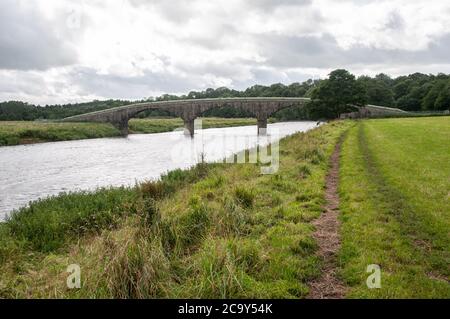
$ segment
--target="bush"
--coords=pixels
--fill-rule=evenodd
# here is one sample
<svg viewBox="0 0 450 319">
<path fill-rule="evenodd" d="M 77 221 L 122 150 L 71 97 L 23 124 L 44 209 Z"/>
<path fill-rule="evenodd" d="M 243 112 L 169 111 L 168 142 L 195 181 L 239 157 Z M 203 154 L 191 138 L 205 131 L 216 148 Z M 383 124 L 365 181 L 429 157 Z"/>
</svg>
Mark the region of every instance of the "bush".
<svg viewBox="0 0 450 319">
<path fill-rule="evenodd" d="M 156 200 L 160 199 L 166 196 L 168 192 L 168 188 L 165 182 L 160 180 L 158 181 L 150 181 L 142 183 L 141 182 L 140 189 L 141 193 L 144 198 L 148 198 Z"/>
</svg>

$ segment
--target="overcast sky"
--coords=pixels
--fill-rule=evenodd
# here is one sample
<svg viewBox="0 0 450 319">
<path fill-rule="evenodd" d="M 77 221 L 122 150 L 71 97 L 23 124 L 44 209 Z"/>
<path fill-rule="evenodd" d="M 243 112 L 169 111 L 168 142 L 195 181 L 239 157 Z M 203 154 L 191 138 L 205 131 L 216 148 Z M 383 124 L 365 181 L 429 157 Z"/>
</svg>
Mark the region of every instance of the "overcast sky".
<svg viewBox="0 0 450 319">
<path fill-rule="evenodd" d="M 20 100 L 41 104 L 77 102 L 108 98 L 139 99 L 166 93 L 187 93 L 192 90 L 223 86 L 240 89 L 256 84 L 289 83 L 314 78 L 324 78 L 332 69 L 345 68 L 358 75 L 373 75 L 383 72 L 395 76 L 416 72 L 433 73 L 450 73 L 450 0 L 215 0 L 76 0 L 0 0 L 0 100 Z"/>
</svg>

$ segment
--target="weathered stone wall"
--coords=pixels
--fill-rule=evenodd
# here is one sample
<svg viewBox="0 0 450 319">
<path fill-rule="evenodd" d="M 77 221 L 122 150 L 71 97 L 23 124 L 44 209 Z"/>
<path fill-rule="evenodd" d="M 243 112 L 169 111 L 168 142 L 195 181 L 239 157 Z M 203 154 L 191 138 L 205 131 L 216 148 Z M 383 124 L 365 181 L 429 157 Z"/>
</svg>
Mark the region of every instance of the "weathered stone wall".
<svg viewBox="0 0 450 319">
<path fill-rule="evenodd" d="M 366 105 L 368 106 L 358 108 L 358 111 L 342 114 L 341 114 L 340 118 L 343 119 L 356 119 L 360 118 L 381 117 L 387 115 L 398 115 L 405 114 L 409 113 L 400 109 L 384 107 L 380 106 L 370 105 Z"/>
</svg>

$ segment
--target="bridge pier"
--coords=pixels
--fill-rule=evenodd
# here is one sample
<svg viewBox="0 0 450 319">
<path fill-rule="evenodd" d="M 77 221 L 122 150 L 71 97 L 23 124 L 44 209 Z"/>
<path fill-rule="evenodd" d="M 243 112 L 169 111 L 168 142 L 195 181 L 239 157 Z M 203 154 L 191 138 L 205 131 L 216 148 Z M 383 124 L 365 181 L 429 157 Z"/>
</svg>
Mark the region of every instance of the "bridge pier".
<svg viewBox="0 0 450 319">
<path fill-rule="evenodd" d="M 192 137 L 194 136 L 194 119 L 190 120 L 192 119 L 187 120 L 183 119 L 184 121 L 184 135 Z"/>
<path fill-rule="evenodd" d="M 114 127 L 116 127 L 121 133 L 121 135 L 125 137 L 128 136 L 129 132 L 128 123 L 128 119 L 124 120 L 125 119 L 115 122 L 112 123 Z"/>
<path fill-rule="evenodd" d="M 257 119 L 257 123 L 258 135 L 266 135 L 267 133 L 267 117 L 262 117 Z"/>
</svg>

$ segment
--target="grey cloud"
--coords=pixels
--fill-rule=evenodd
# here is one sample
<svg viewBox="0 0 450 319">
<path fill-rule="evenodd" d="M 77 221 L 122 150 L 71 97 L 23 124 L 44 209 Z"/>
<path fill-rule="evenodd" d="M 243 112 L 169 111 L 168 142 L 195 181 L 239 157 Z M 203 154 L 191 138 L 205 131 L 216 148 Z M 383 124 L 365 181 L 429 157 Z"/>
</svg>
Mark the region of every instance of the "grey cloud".
<svg viewBox="0 0 450 319">
<path fill-rule="evenodd" d="M 179 63 L 175 65 L 175 68 L 185 73 L 190 74 L 196 74 L 200 75 L 213 74 L 216 76 L 222 77 L 231 78 L 235 76 L 239 73 L 239 69 L 245 66 L 254 64 L 254 61 L 250 61 L 241 59 L 236 59 L 231 62 L 227 63 L 222 63 L 206 62 L 198 65 L 184 64 Z"/>
<path fill-rule="evenodd" d="M 205 48 L 211 50 L 219 50 L 225 47 L 231 43 L 234 45 L 235 44 L 235 40 L 239 37 L 240 33 L 234 25 L 230 24 L 222 23 L 223 24 L 218 24 L 211 27 L 207 34 L 201 30 L 197 33 L 187 38 L 180 38 L 179 41 L 183 43 L 189 44 Z"/>
<path fill-rule="evenodd" d="M 413 65 L 427 63 L 433 64 L 446 63 L 450 63 L 450 59 L 448 53 L 450 50 L 450 33 L 439 38 L 429 46 L 428 50 L 417 51 L 380 49 L 363 46 L 354 46 L 346 50 L 340 47 L 332 36 L 328 34 L 320 36 L 303 36 L 293 37 L 271 34 L 273 35 L 260 35 L 258 41 L 262 56 L 267 57 L 267 64 L 273 67 L 288 68 L 332 68 L 340 66 L 347 66 L 363 64 L 369 65 L 382 64 L 388 65 L 397 64 L 401 65 L 408 64 Z"/>
<path fill-rule="evenodd" d="M 56 66 L 61 66 L 75 63 L 77 59 L 76 51 L 70 44 L 58 38 L 53 27 L 46 21 L 42 17 L 32 5 L 25 6 L 21 6 L 19 2 L 11 0 L 4 0 L 0 2 L 0 69 L 17 69 L 26 70 L 31 69 L 44 70 Z"/>
<path fill-rule="evenodd" d="M 195 0 L 180 0 L 176 1 L 158 0 L 128 0 L 131 5 L 137 7 L 143 7 L 149 9 L 156 10 L 160 13 L 166 18 L 170 21 L 177 24 L 184 23 L 188 22 L 195 13 L 192 7 L 192 5 Z"/>
<path fill-rule="evenodd" d="M 38 74 L 35 74 L 24 71 L 14 71 L 10 74 L 0 76 L 0 92 L 6 94 L 14 94 L 21 93 L 29 95 L 39 95 L 43 93 L 47 90 L 47 86 L 42 76 Z"/>
<path fill-rule="evenodd" d="M 247 6 L 249 6 L 253 8 L 265 11 L 272 11 L 276 9 L 276 8 L 288 6 L 304 6 L 312 4 L 312 0 L 247 0 L 246 2 Z"/>
<path fill-rule="evenodd" d="M 110 98 L 125 98 L 139 99 L 150 95 L 154 92 L 178 93 L 193 90 L 203 89 L 207 84 L 204 76 L 208 74 L 231 80 L 234 88 L 243 89 L 256 83 L 263 84 L 269 84 L 279 82 L 287 83 L 306 80 L 309 76 L 292 70 L 304 68 L 315 68 L 322 69 L 342 67 L 352 69 L 358 69 L 362 66 L 368 67 L 381 65 L 386 68 L 393 67 L 410 66 L 427 64 L 450 64 L 450 60 L 447 53 L 450 49 L 450 33 L 438 39 L 426 50 L 415 52 L 403 50 L 384 50 L 360 46 L 345 50 L 339 47 L 336 41 L 331 35 L 296 37 L 289 37 L 277 35 L 260 36 L 259 40 L 263 56 L 267 56 L 267 61 L 260 63 L 251 60 L 237 58 L 225 64 L 221 63 L 207 62 L 198 65 L 180 64 L 172 64 L 177 73 L 145 71 L 143 76 L 128 77 L 98 74 L 94 69 L 86 68 L 78 68 L 71 74 L 69 82 L 78 84 L 85 95 L 94 94 Z M 243 80 L 239 80 L 239 75 L 243 70 L 252 75 Z"/>
<path fill-rule="evenodd" d="M 388 16 L 387 22 L 386 22 L 385 26 L 387 29 L 396 30 L 400 30 L 404 28 L 405 24 L 405 22 L 403 18 L 399 13 L 394 11 L 395 12 L 391 12 Z"/>
<path fill-rule="evenodd" d="M 88 68 L 76 68 L 69 76 L 69 83 L 76 83 L 80 88 L 83 95 L 93 94 L 109 98 L 121 98 L 140 99 L 149 96 L 155 92 L 171 92 L 175 93 L 182 92 L 186 92 L 192 89 L 197 89 L 199 85 L 202 81 L 199 74 L 193 74 L 188 77 L 184 77 L 180 74 L 174 74 L 166 72 L 158 73 L 147 71 L 141 76 L 128 77 L 113 75 L 98 74 L 94 69 Z"/>
</svg>

